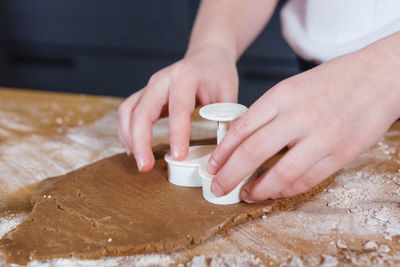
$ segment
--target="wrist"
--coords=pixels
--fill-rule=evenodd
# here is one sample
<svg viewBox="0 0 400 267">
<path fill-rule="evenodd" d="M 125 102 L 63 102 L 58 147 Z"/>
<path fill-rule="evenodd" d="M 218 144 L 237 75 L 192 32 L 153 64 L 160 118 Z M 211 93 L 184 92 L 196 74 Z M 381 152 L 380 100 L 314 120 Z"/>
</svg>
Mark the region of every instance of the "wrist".
<svg viewBox="0 0 400 267">
<path fill-rule="evenodd" d="M 186 52 L 184 57 L 189 57 L 195 54 L 203 52 L 212 53 L 216 53 L 220 55 L 223 55 L 226 60 L 233 62 L 231 63 L 236 64 L 237 58 L 235 50 L 233 46 L 231 45 L 227 45 L 226 43 L 217 41 L 202 41 L 204 42 L 190 44 Z"/>
<path fill-rule="evenodd" d="M 199 51 L 203 51 L 205 50 L 222 52 L 227 59 L 232 61 L 236 63 L 237 59 L 238 59 L 235 34 L 230 25 L 223 21 L 218 24 L 206 27 L 200 27 L 200 24 L 194 27 L 191 34 L 189 44 L 185 56 L 189 56 Z"/>
<path fill-rule="evenodd" d="M 356 52 L 356 59 L 359 60 L 360 69 L 366 74 L 363 76 L 367 78 L 366 86 L 375 86 L 379 93 L 381 100 L 383 100 L 384 108 L 388 108 L 388 112 L 393 116 L 393 120 L 400 118 L 400 63 L 397 56 L 400 52 L 397 46 L 392 48 L 393 44 L 389 38 L 385 38 L 374 43 Z"/>
</svg>

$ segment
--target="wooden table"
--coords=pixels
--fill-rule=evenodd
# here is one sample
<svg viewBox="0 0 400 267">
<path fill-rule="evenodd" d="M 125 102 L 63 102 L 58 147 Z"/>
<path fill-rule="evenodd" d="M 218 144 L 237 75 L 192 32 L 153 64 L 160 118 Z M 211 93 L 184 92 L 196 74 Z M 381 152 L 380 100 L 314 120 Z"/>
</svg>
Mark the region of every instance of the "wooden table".
<svg viewBox="0 0 400 267">
<path fill-rule="evenodd" d="M 367 265 L 374 263 L 400 264 L 398 235 L 400 235 L 400 156 L 400 124 L 394 124 L 388 133 L 376 146 L 365 153 L 336 175 L 333 183 L 311 201 L 304 203 L 294 210 L 269 214 L 263 218 L 238 226 L 195 247 L 162 254 L 104 259 L 93 264 L 124 265 L 165 265 L 191 262 L 195 266 L 204 263 L 215 265 L 225 264 L 243 266 L 274 265 L 320 265 L 333 266 L 338 263 L 342 264 Z M 49 177 L 62 174 L 98 160 L 123 151 L 116 134 L 118 122 L 116 111 L 121 99 L 116 98 L 10 89 L 0 89 L 0 215 L 0 236 L 14 227 L 29 213 L 29 199 L 33 186 L 28 186 Z M 192 131 L 192 138 L 209 138 L 215 135 L 215 124 L 196 121 Z M 168 139 L 168 122 L 164 119 L 156 124 L 154 132 L 154 144 L 166 143 Z M 53 266 L 60 264 L 79 264 L 83 262 L 74 259 L 64 261 L 52 261 Z M 5 263 L 0 254 L 0 265 Z"/>
</svg>

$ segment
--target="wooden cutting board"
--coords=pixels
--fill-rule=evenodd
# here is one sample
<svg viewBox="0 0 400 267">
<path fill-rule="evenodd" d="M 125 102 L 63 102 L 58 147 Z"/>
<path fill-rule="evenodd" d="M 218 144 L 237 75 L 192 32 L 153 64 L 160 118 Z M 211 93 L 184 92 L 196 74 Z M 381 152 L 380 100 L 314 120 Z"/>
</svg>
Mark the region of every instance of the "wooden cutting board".
<svg viewBox="0 0 400 267">
<path fill-rule="evenodd" d="M 373 263 L 399 264 L 400 260 L 398 236 L 400 232 L 400 157 L 400 126 L 397 122 L 379 143 L 336 174 L 333 182 L 321 193 L 312 200 L 294 210 L 270 214 L 263 218 L 236 227 L 197 246 L 169 253 L 141 256 L 125 257 L 99 260 L 96 264 L 145 265 L 164 265 L 190 262 L 196 266 L 204 263 L 212 265 L 224 264 L 246 266 L 288 264 L 295 265 L 333 265 L 338 264 L 369 265 Z M 2 88 L 0 92 L 0 212 L 0 236 L 14 227 L 29 213 L 29 199 L 35 184 L 48 177 L 60 175 L 103 158 L 122 152 L 116 133 L 118 122 L 116 110 L 122 99 L 107 97 L 92 96 L 11 89 Z M 195 121 L 192 133 L 194 139 L 213 138 L 215 131 L 213 125 L 200 121 Z M 154 145 L 166 144 L 168 140 L 168 120 L 161 120 L 155 125 L 154 136 Z M 66 260 L 54 260 L 52 264 L 65 264 Z M 70 259 L 67 264 L 81 263 L 81 261 Z M 0 254 L 0 265 L 4 264 L 4 259 Z"/>
</svg>

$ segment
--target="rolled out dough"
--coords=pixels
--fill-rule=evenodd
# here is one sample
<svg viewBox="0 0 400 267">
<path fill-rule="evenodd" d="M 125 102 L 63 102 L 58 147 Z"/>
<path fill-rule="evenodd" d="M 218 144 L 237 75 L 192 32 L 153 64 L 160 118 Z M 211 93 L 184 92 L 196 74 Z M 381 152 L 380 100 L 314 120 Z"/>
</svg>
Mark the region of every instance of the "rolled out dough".
<svg viewBox="0 0 400 267">
<path fill-rule="evenodd" d="M 72 257 L 83 259 L 95 259 L 107 256 L 125 255 L 169 251 L 198 243 L 221 231 L 278 209 L 280 210 L 293 207 L 306 199 L 318 190 L 317 188 L 301 196 L 285 200 L 267 201 L 255 204 L 240 203 L 226 206 L 213 205 L 204 200 L 200 188 L 184 188 L 170 184 L 167 180 L 167 166 L 163 159 L 157 159 L 154 169 L 147 173 L 138 173 L 134 160 L 122 153 L 87 166 L 62 176 L 47 179 L 40 184 L 31 199 L 33 209 L 29 217 L 19 225 L 17 229 L 5 235 L 0 241 L 0 250 L 10 263 L 26 264 L 29 260 Z"/>
</svg>

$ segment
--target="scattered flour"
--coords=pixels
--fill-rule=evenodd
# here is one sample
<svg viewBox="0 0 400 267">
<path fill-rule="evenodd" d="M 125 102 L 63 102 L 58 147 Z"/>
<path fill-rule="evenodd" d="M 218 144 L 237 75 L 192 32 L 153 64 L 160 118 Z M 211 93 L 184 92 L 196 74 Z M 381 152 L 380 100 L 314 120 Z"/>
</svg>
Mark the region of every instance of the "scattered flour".
<svg viewBox="0 0 400 267">
<path fill-rule="evenodd" d="M 384 253 L 386 253 L 390 252 L 391 249 L 386 245 L 381 245 L 380 247 L 379 245 L 378 252 Z"/>
<path fill-rule="evenodd" d="M 186 264 L 187 266 L 192 267 L 204 267 L 208 266 L 212 267 L 225 266 L 235 266 L 239 267 L 256 266 L 265 266 L 260 259 L 251 254 L 244 252 L 239 253 L 231 254 L 223 254 L 211 256 L 205 257 L 207 256 L 199 256 L 193 257 L 191 261 Z M 185 266 L 182 263 L 181 266 Z"/>
<path fill-rule="evenodd" d="M 4 217 L 0 217 L 0 238 L 10 231 L 15 229 L 28 215 L 29 214 L 23 214 L 13 215 L 14 214 Z"/>
<path fill-rule="evenodd" d="M 368 241 L 366 244 L 365 242 L 364 249 L 369 249 L 367 250 L 373 249 L 377 249 L 378 247 L 377 243 L 374 241 Z"/>
<path fill-rule="evenodd" d="M 338 265 L 338 261 L 337 258 L 329 255 L 322 255 L 323 259 L 322 265 L 320 266 L 327 267 L 331 267 L 336 266 Z"/>
<path fill-rule="evenodd" d="M 325 192 L 320 193 L 311 201 L 303 204 L 295 211 L 269 213 L 267 210 L 262 219 L 230 229 L 227 235 L 218 236 L 192 249 L 188 266 L 262 266 L 266 265 L 297 266 L 336 266 L 345 261 L 355 265 L 392 265 L 400 263 L 400 251 L 392 247 L 397 242 L 395 238 L 400 235 L 400 208 L 398 204 L 400 199 L 400 164 L 398 146 L 400 131 L 393 130 L 380 140 L 376 146 L 363 154 L 341 171 Z M 53 138 L 45 138 L 37 135 L 27 136 L 23 140 L 0 142 L 0 186 L 6 186 L 10 191 L 50 176 L 59 175 L 100 159 L 122 151 L 115 132 L 118 123 L 116 112 L 110 112 L 96 122 L 73 128 L 66 128 L 64 134 Z M 158 266 L 175 265 L 183 256 L 177 251 L 169 254 L 159 254 L 129 257 L 122 257 L 85 261 L 73 259 L 57 259 L 49 261 L 33 261 L 28 266 Z M 195 122 L 192 127 L 198 138 L 208 138 L 215 137 L 216 124 Z M 153 144 L 168 142 L 168 120 L 161 120 L 155 124 Z M 0 236 L 17 226 L 25 217 L 20 215 L 0 220 Z M 386 163 L 397 164 L 399 168 L 392 171 L 383 171 Z M 298 255 L 296 251 L 302 251 L 306 245 L 310 254 Z M 357 242 L 353 242 L 355 236 L 362 241 L 357 248 Z M 0 265 L 5 262 L 0 255 Z"/>
<path fill-rule="evenodd" d="M 336 244 L 338 248 L 345 249 L 347 248 L 347 246 L 345 242 L 343 240 L 339 239 L 340 240 L 337 240 Z"/>
<path fill-rule="evenodd" d="M 106 258 L 99 260 L 89 260 L 63 259 L 57 259 L 49 261 L 33 261 L 26 265 L 28 267 L 96 267 L 100 266 L 104 267 L 119 266 L 135 266 L 139 267 L 156 266 L 169 266 L 175 263 L 170 257 L 162 255 L 145 255 L 143 256 L 115 257 L 111 258 Z"/>
<path fill-rule="evenodd" d="M 0 186 L 5 190 L 14 191 L 25 185 L 34 183 L 49 177 L 61 175 L 103 158 L 111 156 L 124 151 L 119 142 L 117 135 L 118 124 L 117 113 L 112 110 L 102 118 L 91 124 L 79 127 L 67 128 L 65 135 L 50 138 L 39 135 L 33 135 L 22 138 L 24 139 L 11 140 L 0 143 L 0 149 L 2 152 L 0 155 Z M 215 130 L 217 126 L 215 123 L 201 123 L 199 120 L 192 123 L 192 139 L 207 138 L 211 138 L 215 137 Z M 168 119 L 161 119 L 154 125 L 153 144 L 168 143 Z"/>
</svg>

